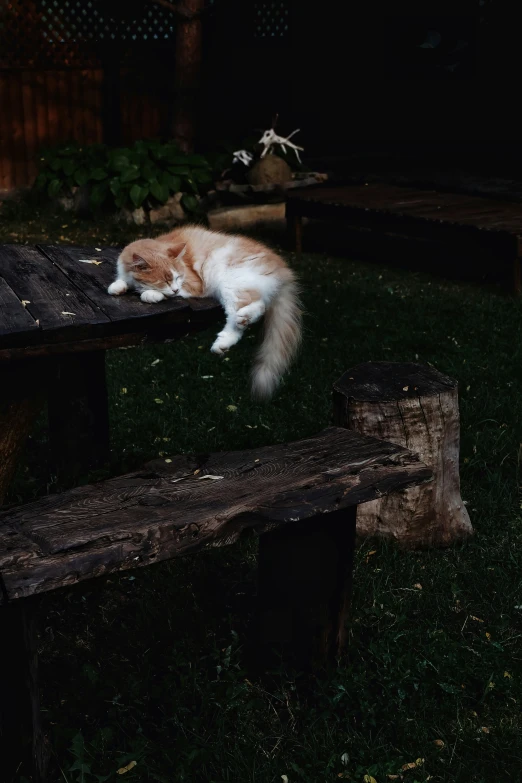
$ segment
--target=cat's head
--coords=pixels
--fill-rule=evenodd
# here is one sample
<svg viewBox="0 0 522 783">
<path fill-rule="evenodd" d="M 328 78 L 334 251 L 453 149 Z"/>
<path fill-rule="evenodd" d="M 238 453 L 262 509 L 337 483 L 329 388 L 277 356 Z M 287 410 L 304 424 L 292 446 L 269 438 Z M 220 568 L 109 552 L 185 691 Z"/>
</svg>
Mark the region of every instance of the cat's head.
<svg viewBox="0 0 522 783">
<path fill-rule="evenodd" d="M 183 259 L 186 249 L 186 243 L 166 244 L 150 239 L 136 241 L 130 244 L 122 251 L 119 260 L 125 274 L 132 277 L 138 290 L 154 289 L 160 292 L 167 297 L 173 297 L 178 295 L 185 281 L 186 269 Z"/>
</svg>

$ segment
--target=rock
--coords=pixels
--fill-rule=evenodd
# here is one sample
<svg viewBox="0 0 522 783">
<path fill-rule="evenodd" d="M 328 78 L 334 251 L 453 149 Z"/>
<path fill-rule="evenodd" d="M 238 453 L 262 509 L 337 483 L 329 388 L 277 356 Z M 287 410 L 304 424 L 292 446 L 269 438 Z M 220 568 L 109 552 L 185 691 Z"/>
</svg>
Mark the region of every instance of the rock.
<svg viewBox="0 0 522 783">
<path fill-rule="evenodd" d="M 143 225 L 147 223 L 147 215 L 143 207 L 132 210 L 132 211 L 124 208 L 120 211 L 118 216 L 120 220 L 122 220 L 128 223 L 133 223 L 137 225 Z"/>
<path fill-rule="evenodd" d="M 248 180 L 251 185 L 280 185 L 292 180 L 292 171 L 289 165 L 283 159 L 276 155 L 267 155 L 266 157 L 259 160 L 253 166 L 248 175 Z"/>
<path fill-rule="evenodd" d="M 175 195 L 171 196 L 165 204 L 155 209 L 150 210 L 149 216 L 151 223 L 164 223 L 171 224 L 184 222 L 186 219 L 186 214 L 180 202 L 183 195 L 182 193 L 176 193 Z"/>
</svg>

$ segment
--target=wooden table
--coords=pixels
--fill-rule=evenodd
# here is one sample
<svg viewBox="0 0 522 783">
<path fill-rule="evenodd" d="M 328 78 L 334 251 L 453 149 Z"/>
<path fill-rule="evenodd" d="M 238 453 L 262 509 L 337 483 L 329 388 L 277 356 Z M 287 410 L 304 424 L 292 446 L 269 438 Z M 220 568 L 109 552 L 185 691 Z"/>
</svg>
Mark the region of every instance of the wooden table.
<svg viewBox="0 0 522 783">
<path fill-rule="evenodd" d="M 155 341 L 170 341 L 207 327 L 222 318 L 222 309 L 215 300 L 172 298 L 158 304 L 144 304 L 135 296 L 110 297 L 106 289 L 113 279 L 119 249 L 111 247 L 0 245 L 0 504 L 11 479 L 20 453 L 35 417 L 48 400 L 51 451 L 54 470 L 60 475 L 74 476 L 107 460 L 109 449 L 109 430 L 105 367 L 106 349 L 133 346 Z"/>
<path fill-rule="evenodd" d="M 463 249 L 472 246 L 493 252 L 496 261 L 505 266 L 511 290 L 519 295 L 522 288 L 521 268 L 522 244 L 522 205 L 463 194 L 432 191 L 375 183 L 377 184 L 308 188 L 287 194 L 286 215 L 290 230 L 294 233 L 296 252 L 302 251 L 302 217 L 344 220 L 349 228 L 362 228 L 409 237 L 462 244 Z"/>
</svg>

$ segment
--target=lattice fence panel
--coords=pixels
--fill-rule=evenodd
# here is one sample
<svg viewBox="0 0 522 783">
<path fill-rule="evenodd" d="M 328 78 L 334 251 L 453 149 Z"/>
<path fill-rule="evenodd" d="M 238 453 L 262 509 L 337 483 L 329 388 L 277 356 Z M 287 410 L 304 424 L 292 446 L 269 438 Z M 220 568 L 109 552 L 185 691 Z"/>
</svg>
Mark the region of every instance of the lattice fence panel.
<svg viewBox="0 0 522 783">
<path fill-rule="evenodd" d="M 151 2 L 139 3 L 135 15 L 126 11 L 117 17 L 109 11 L 104 3 L 87 0 L 0 0 L 0 67 L 77 67 L 86 68 L 99 66 L 100 49 L 105 45 L 119 44 L 124 48 L 129 45 L 146 42 L 160 44 L 173 38 L 175 30 L 175 17 L 169 10 Z"/>
<path fill-rule="evenodd" d="M 290 0 L 256 0 L 254 3 L 254 35 L 256 38 L 275 39 L 284 39 L 289 35 Z"/>
</svg>

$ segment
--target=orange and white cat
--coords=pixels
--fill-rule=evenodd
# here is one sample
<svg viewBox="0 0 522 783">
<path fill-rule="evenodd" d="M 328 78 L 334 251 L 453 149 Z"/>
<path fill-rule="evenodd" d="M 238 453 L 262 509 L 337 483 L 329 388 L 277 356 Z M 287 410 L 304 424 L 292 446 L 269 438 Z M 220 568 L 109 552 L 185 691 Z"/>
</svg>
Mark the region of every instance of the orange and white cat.
<svg viewBox="0 0 522 783">
<path fill-rule="evenodd" d="M 295 276 L 280 256 L 264 245 L 249 238 L 215 232 L 196 226 L 185 226 L 157 238 L 134 241 L 123 249 L 117 263 L 117 279 L 107 288 L 110 295 L 120 295 L 131 289 L 139 291 L 143 302 L 159 302 L 168 297 L 214 297 L 220 301 L 226 313 L 226 323 L 210 349 L 217 354 L 223 354 L 239 341 L 247 327 L 265 316 L 265 334 L 252 371 L 252 394 L 259 399 L 268 399 L 273 393 L 298 348 L 301 337 L 301 312 Z"/>
</svg>

